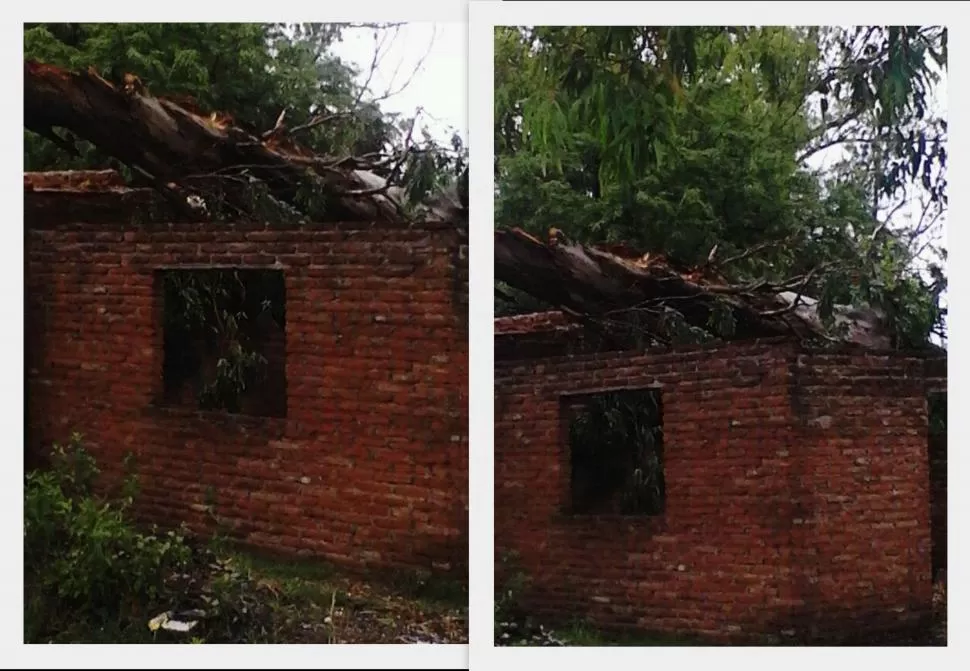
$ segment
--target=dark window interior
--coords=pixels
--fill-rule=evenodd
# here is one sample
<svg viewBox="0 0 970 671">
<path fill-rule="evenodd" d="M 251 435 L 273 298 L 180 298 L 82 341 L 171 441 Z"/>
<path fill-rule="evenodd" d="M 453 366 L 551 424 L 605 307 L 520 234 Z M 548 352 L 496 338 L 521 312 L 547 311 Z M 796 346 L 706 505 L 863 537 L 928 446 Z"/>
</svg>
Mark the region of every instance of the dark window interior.
<svg viewBox="0 0 970 671">
<path fill-rule="evenodd" d="M 284 417 L 286 413 L 285 349 L 286 301 L 283 274 L 278 270 L 219 268 L 215 269 L 168 270 L 159 272 L 163 299 L 164 343 L 164 399 L 165 404 L 251 415 Z"/>
<path fill-rule="evenodd" d="M 562 400 L 568 433 L 571 473 L 571 513 L 578 514 L 658 515 L 663 512 L 665 505 L 662 414 L 661 392 L 653 389 L 628 389 L 574 397 Z"/>
</svg>

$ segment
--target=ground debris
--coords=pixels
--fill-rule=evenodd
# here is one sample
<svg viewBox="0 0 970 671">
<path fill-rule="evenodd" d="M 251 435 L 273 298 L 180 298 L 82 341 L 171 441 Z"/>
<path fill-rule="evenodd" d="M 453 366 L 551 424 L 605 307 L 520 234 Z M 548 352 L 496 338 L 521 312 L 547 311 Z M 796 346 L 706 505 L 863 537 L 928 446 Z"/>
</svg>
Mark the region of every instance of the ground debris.
<svg viewBox="0 0 970 671">
<path fill-rule="evenodd" d="M 523 622 L 509 621 L 501 621 L 496 623 L 496 637 L 495 644 L 500 647 L 515 646 L 561 647 L 567 644 L 550 629 L 546 629 L 543 625 L 534 625 L 527 621 Z"/>
<path fill-rule="evenodd" d="M 467 596 L 463 603 L 418 598 L 401 586 L 344 574 L 331 567 L 324 571 L 310 563 L 302 567 L 285 561 L 259 560 L 246 555 L 218 556 L 205 546 L 194 551 L 195 560 L 190 570 L 169 576 L 170 591 L 177 596 L 151 630 L 168 629 L 162 622 L 193 620 L 192 635 L 207 642 L 234 643 L 399 643 L 434 644 L 467 643 Z"/>
<path fill-rule="evenodd" d="M 160 629 L 181 633 L 186 633 L 192 630 L 198 623 L 198 619 L 185 619 L 194 615 L 196 618 L 205 616 L 204 611 L 193 610 L 185 613 L 174 614 L 170 611 L 164 612 L 149 620 L 148 625 L 149 630 L 154 632 Z"/>
</svg>

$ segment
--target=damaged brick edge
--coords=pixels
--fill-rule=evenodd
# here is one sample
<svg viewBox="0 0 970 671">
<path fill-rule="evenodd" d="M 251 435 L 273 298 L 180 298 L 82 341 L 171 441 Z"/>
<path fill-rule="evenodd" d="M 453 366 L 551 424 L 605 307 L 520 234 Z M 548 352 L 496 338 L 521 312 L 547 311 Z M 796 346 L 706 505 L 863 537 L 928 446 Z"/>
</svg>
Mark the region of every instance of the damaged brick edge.
<svg viewBox="0 0 970 671">
<path fill-rule="evenodd" d="M 180 209 L 174 206 L 154 188 L 128 185 L 116 170 L 80 170 L 72 171 L 24 172 L 24 225 L 33 228 L 63 228 L 71 223 L 96 221 L 103 226 L 158 224 L 199 223 L 208 219 L 200 210 L 199 216 L 191 216 L 191 208 Z M 433 218 L 402 218 L 392 221 L 343 214 L 332 217 L 305 217 L 304 224 L 295 213 L 293 222 L 275 223 L 271 221 L 250 222 L 223 220 L 211 222 L 226 227 L 284 228 L 332 226 L 343 229 L 407 229 L 455 232 L 458 246 L 468 245 L 467 221 L 449 221 Z"/>
<path fill-rule="evenodd" d="M 891 359 L 910 358 L 925 360 L 928 377 L 945 379 L 947 374 L 947 351 L 935 346 L 930 346 L 924 349 L 875 349 L 852 343 L 824 345 L 802 341 L 793 337 L 783 335 L 742 340 L 714 340 L 702 343 L 686 343 L 655 346 L 641 349 L 631 348 L 598 349 L 580 354 L 584 356 L 636 351 L 647 353 L 693 352 L 715 349 L 729 345 L 757 346 L 791 344 L 796 354 L 842 356 L 849 355 Z M 559 309 L 494 318 L 494 338 L 510 341 L 541 335 L 566 339 L 580 337 L 586 330 L 585 326 Z M 547 357 L 521 357 L 529 359 L 538 359 Z M 559 354 L 548 358 L 563 358 Z"/>
</svg>

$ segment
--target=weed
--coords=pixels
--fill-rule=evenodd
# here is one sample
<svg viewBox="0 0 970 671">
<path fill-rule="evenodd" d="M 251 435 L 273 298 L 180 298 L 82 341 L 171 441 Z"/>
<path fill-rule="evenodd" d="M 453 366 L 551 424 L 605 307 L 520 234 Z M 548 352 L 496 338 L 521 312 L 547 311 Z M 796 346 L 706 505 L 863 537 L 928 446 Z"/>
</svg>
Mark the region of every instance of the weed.
<svg viewBox="0 0 970 671">
<path fill-rule="evenodd" d="M 157 604 L 165 590 L 165 577 L 185 566 L 191 554 L 181 535 L 175 532 L 145 534 L 138 531 L 126 518 L 136 486 L 130 477 L 123 488 L 125 498 L 108 502 L 92 493 L 99 472 L 95 461 L 83 447 L 81 436 L 75 434 L 66 447 L 55 445 L 52 451 L 49 470 L 31 472 L 26 477 L 24 509 L 25 592 L 29 595 L 25 612 L 25 635 L 30 641 L 55 635 L 58 629 L 71 630 L 79 619 L 95 624 L 94 633 L 113 628 L 124 631 L 128 620 Z"/>
<path fill-rule="evenodd" d="M 453 578 L 434 574 L 429 571 L 407 571 L 399 570 L 390 575 L 388 582 L 399 593 L 408 598 L 420 601 L 430 608 L 466 608 L 468 601 L 468 592 L 466 584 Z"/>
</svg>

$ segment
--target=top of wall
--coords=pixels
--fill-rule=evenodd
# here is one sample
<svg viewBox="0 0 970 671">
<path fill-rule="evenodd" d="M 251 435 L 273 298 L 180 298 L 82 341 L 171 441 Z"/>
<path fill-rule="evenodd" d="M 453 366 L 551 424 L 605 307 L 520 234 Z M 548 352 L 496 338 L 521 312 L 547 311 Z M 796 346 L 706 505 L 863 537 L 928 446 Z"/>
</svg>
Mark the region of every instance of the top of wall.
<svg viewBox="0 0 970 671">
<path fill-rule="evenodd" d="M 131 191 L 120 174 L 114 170 L 75 170 L 70 171 L 24 172 L 24 191 L 90 192 L 120 192 Z"/>
<path fill-rule="evenodd" d="M 838 356 L 863 355 L 877 357 L 906 358 L 918 358 L 927 360 L 926 377 L 945 381 L 947 373 L 947 352 L 941 348 L 931 347 L 924 350 L 891 350 L 868 348 L 852 343 L 833 344 L 826 346 L 801 341 L 793 337 L 778 337 L 741 341 L 713 341 L 708 343 L 671 345 L 646 349 L 633 346 L 627 339 L 611 337 L 607 334 L 596 333 L 562 311 L 548 311 L 501 317 L 494 319 L 495 362 L 560 359 L 566 357 L 639 355 L 645 353 L 688 352 L 748 343 L 752 346 L 774 348 L 788 347 L 799 353 Z"/>
<path fill-rule="evenodd" d="M 496 336 L 517 335 L 532 333 L 558 331 L 575 331 L 583 327 L 568 318 L 563 312 L 555 310 L 494 318 L 494 332 Z"/>
<path fill-rule="evenodd" d="M 309 218 L 294 210 L 291 216 L 266 217 L 257 222 L 241 220 L 229 213 L 214 217 L 207 209 L 205 203 L 191 197 L 184 203 L 173 204 L 155 188 L 127 184 L 121 174 L 114 170 L 80 170 L 72 171 L 24 172 L 24 194 L 25 228 L 32 229 L 101 226 L 115 228 L 139 228 L 182 223 L 207 224 L 213 227 L 233 228 L 244 225 L 266 228 L 286 229 L 303 228 L 309 224 L 315 227 L 348 229 L 374 228 L 381 229 L 415 228 L 426 230 L 453 230 L 463 237 L 468 233 L 461 223 L 442 218 L 428 217 L 417 219 L 360 216 L 361 213 L 335 207 L 329 211 L 330 216 Z"/>
</svg>

